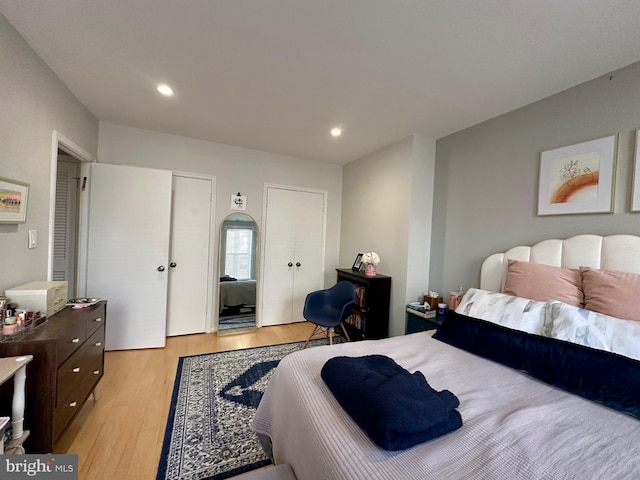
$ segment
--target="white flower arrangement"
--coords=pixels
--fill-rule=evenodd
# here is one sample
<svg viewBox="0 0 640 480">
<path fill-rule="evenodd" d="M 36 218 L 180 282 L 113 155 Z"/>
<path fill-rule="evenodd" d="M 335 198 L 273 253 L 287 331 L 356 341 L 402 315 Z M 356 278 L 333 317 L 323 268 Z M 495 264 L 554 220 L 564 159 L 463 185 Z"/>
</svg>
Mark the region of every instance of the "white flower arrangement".
<svg viewBox="0 0 640 480">
<path fill-rule="evenodd" d="M 367 264 L 379 265 L 380 259 L 379 255 L 375 252 L 370 252 L 368 253 L 364 253 L 362 257 L 361 262 L 366 265 Z"/>
</svg>

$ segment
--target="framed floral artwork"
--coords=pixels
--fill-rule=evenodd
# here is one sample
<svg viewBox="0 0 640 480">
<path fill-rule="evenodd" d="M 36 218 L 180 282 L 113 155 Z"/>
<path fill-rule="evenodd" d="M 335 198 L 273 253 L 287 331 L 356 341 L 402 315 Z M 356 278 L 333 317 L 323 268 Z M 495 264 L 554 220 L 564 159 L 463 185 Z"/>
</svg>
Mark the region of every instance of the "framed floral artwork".
<svg viewBox="0 0 640 480">
<path fill-rule="evenodd" d="M 0 223 L 7 224 L 22 223 L 26 222 L 26 214 L 29 188 L 29 184 L 0 177 Z"/>
<path fill-rule="evenodd" d="M 633 182 L 633 186 L 631 204 L 631 212 L 640 212 L 640 129 L 636 130 L 635 154 L 634 159 Z"/>
<path fill-rule="evenodd" d="M 538 215 L 550 215 L 596 213 L 612 213 L 613 205 L 614 171 L 616 154 L 617 136 L 614 135 L 573 145 L 542 152 L 541 154 L 538 197 Z"/>
</svg>

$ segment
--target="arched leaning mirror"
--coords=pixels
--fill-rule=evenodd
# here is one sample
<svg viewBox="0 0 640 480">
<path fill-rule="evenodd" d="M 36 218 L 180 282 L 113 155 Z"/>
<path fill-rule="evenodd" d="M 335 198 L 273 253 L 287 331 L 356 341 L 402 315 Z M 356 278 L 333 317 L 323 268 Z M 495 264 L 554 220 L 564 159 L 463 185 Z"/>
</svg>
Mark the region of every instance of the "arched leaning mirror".
<svg viewBox="0 0 640 480">
<path fill-rule="evenodd" d="M 252 217 L 244 213 L 234 213 L 227 216 L 223 221 L 220 228 L 219 276 L 218 333 L 230 333 L 255 328 L 256 324 L 257 274 L 258 231 L 256 222 Z"/>
</svg>

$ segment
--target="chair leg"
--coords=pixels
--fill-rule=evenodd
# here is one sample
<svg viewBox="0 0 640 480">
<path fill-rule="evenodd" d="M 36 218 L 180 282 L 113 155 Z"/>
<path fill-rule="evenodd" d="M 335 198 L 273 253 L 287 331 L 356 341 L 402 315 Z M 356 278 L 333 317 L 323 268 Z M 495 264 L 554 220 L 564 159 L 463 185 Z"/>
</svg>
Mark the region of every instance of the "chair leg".
<svg viewBox="0 0 640 480">
<path fill-rule="evenodd" d="M 345 336 L 348 342 L 351 342 L 350 338 L 345 327 L 343 323 L 340 323 L 340 325 Z"/>
<path fill-rule="evenodd" d="M 316 333 L 319 327 L 317 324 L 311 334 L 306 341 L 302 349 L 306 349 L 311 339 Z"/>
<path fill-rule="evenodd" d="M 333 327 L 331 327 L 327 330 L 329 330 L 329 345 L 332 345 L 333 343 L 333 337 L 334 331 Z"/>
</svg>

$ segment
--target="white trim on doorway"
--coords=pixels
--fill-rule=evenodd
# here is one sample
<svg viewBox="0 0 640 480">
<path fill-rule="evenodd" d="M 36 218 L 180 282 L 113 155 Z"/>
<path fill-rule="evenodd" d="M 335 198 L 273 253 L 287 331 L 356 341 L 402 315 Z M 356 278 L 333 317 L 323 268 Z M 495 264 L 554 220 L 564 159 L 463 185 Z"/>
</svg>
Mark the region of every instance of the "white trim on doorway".
<svg viewBox="0 0 640 480">
<path fill-rule="evenodd" d="M 88 177 L 88 169 L 90 163 L 96 162 L 96 158 L 77 144 L 59 132 L 54 130 L 52 134 L 51 166 L 50 173 L 49 223 L 48 240 L 48 256 L 47 279 L 52 281 L 53 271 L 53 255 L 55 212 L 56 181 L 57 173 L 58 149 L 62 150 L 80 162 L 80 174 L 83 180 Z M 80 199 L 78 224 L 79 234 L 78 242 L 77 285 L 78 296 L 86 296 L 86 277 L 87 253 L 88 205 L 88 195 L 81 195 Z"/>
</svg>

